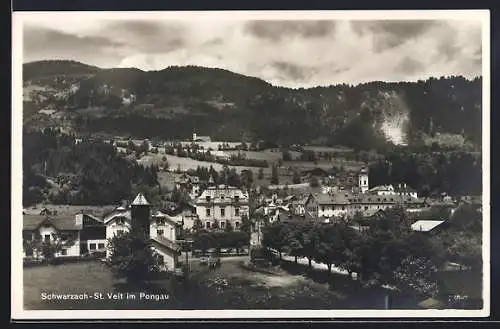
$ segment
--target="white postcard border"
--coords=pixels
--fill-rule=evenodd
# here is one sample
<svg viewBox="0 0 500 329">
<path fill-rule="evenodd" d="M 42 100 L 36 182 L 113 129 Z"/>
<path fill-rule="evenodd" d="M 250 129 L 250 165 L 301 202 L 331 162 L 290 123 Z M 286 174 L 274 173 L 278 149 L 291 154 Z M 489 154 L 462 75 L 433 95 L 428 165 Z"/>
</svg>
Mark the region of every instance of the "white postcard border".
<svg viewBox="0 0 500 329">
<path fill-rule="evenodd" d="M 490 313 L 490 120 L 490 10 L 397 10 L 393 11 L 256 11 L 249 12 L 235 11 L 228 15 L 228 11 L 195 12 L 37 12 L 13 12 L 12 47 L 13 51 L 12 62 L 12 161 L 11 192 L 13 196 L 11 206 L 11 258 L 11 318 L 15 320 L 94 319 L 224 319 L 247 318 L 255 319 L 278 318 L 330 318 L 334 319 L 349 318 L 449 318 L 487 317 Z M 159 17 L 166 19 L 209 19 L 216 20 L 259 19 L 312 19 L 316 20 L 325 19 L 358 20 L 379 19 L 389 20 L 444 19 L 477 20 L 482 22 L 482 48 L 483 116 L 482 120 L 483 212 L 483 308 L 479 310 L 195 310 L 191 311 L 179 310 L 60 310 L 23 310 L 22 219 L 22 77 L 23 52 L 22 48 L 23 38 L 22 32 L 24 22 L 42 17 L 56 21 L 62 17 L 77 14 L 70 19 L 82 19 L 89 17 L 107 19 L 155 19 Z"/>
</svg>

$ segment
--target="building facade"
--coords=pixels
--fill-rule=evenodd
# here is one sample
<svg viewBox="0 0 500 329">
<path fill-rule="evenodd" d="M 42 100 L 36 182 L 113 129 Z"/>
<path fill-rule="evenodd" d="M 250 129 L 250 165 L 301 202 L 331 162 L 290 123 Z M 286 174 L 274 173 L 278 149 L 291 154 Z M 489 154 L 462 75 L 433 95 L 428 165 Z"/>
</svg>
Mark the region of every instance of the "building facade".
<svg viewBox="0 0 500 329">
<path fill-rule="evenodd" d="M 405 197 L 409 197 L 418 198 L 417 191 L 406 185 L 406 183 L 402 183 L 404 184 L 399 184 L 395 186 L 391 184 L 387 185 L 382 185 L 376 186 L 372 188 L 368 191 L 369 193 L 381 196 L 392 196 L 396 195 Z"/>
<path fill-rule="evenodd" d="M 209 229 L 215 228 L 225 229 L 227 225 L 231 225 L 233 229 L 238 230 L 241 226 L 243 218 L 248 218 L 249 214 L 249 198 L 248 194 L 235 187 L 224 185 L 208 187 L 196 200 L 196 213 L 204 228 Z"/>
<path fill-rule="evenodd" d="M 82 229 L 82 224 L 78 222 L 78 219 L 73 216 L 43 215 L 23 215 L 23 257 L 43 258 L 42 252 L 43 244 L 56 244 L 60 246 L 57 252 L 52 256 L 57 257 L 71 257 L 80 256 L 80 233 Z"/>
<path fill-rule="evenodd" d="M 351 217 L 358 213 L 364 216 L 370 216 L 375 212 L 388 209 L 397 206 L 401 206 L 408 210 L 416 212 L 426 208 L 426 204 L 425 200 L 411 197 L 412 196 L 388 195 L 380 195 L 364 193 L 354 193 L 343 191 L 338 193 L 324 194 L 319 193 L 315 194 L 310 194 L 305 203 L 305 209 L 307 213 L 316 218 L 345 217 Z"/>
<path fill-rule="evenodd" d="M 155 251 L 164 271 L 173 271 L 178 263 L 180 252 L 180 248 L 176 242 L 179 231 L 179 225 L 175 219 L 160 211 L 151 212 L 151 206 L 144 196 L 139 193 L 129 207 L 120 207 L 106 217 L 104 221 L 106 228 L 106 236 L 108 240 L 120 234 L 133 231 L 146 236 L 150 239 L 151 245 Z M 111 252 L 108 247 L 106 257 L 111 257 Z"/>
</svg>

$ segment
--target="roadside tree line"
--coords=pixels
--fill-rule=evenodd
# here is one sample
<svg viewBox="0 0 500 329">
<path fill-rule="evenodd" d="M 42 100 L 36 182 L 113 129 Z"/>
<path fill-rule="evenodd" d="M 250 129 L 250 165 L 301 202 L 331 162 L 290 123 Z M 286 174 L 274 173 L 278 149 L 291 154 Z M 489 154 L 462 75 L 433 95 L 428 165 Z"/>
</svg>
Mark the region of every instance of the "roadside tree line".
<svg viewBox="0 0 500 329">
<path fill-rule="evenodd" d="M 362 230 L 344 221 L 329 223 L 301 220 L 276 222 L 263 228 L 263 248 L 276 250 L 280 259 L 284 253 L 295 258 L 295 262 L 300 258 L 306 257 L 311 268 L 313 262 L 326 264 L 329 270 L 335 266 L 348 272 L 351 277 L 354 271 L 363 285 L 370 286 L 387 284 L 422 296 L 434 296 L 437 292 L 437 272 L 445 261 L 458 261 L 468 266 L 479 268 L 481 264 L 480 214 L 467 205 L 456 211 L 450 219 L 447 228 L 442 232 L 433 234 L 411 231 L 411 225 L 413 221 L 402 208 L 395 208 L 386 212 L 385 216 L 373 221 Z"/>
</svg>

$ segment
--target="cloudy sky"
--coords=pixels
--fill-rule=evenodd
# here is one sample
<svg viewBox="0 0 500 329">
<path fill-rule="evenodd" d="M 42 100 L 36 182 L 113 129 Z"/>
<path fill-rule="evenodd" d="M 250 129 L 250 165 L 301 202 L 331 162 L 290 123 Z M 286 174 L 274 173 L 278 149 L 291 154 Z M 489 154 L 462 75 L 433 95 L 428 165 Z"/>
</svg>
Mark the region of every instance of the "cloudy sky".
<svg viewBox="0 0 500 329">
<path fill-rule="evenodd" d="M 47 59 L 72 59 L 104 68 L 115 67 L 135 67 L 145 70 L 159 70 L 172 65 L 194 65 L 223 68 L 242 74 L 259 77 L 273 84 L 290 87 L 308 87 L 341 83 L 355 84 L 372 80 L 394 81 L 424 79 L 431 76 L 462 75 L 469 78 L 481 75 L 481 22 L 472 20 L 305 20 L 207 19 L 167 19 L 156 16 L 152 19 L 110 19 L 61 15 L 56 17 L 32 16 L 23 22 L 23 62 Z"/>
</svg>

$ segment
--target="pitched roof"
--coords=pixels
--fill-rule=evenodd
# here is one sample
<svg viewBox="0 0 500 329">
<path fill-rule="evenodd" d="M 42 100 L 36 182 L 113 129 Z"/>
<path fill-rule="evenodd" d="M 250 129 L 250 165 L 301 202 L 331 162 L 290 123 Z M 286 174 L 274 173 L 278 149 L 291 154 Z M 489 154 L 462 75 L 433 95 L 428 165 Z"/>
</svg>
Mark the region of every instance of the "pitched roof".
<svg viewBox="0 0 500 329">
<path fill-rule="evenodd" d="M 374 187 L 369 190 L 371 192 L 381 191 L 385 191 L 394 190 L 394 188 L 390 185 L 379 185 Z"/>
<path fill-rule="evenodd" d="M 171 224 L 178 225 L 179 223 L 179 222 L 175 220 L 170 216 L 169 215 L 164 213 L 160 211 L 156 211 L 153 215 L 152 213 L 152 218 L 161 218 L 171 223 Z"/>
<path fill-rule="evenodd" d="M 149 203 L 146 199 L 142 193 L 139 193 L 135 198 L 132 203 L 132 205 L 149 205 Z"/>
<path fill-rule="evenodd" d="M 445 222 L 442 220 L 419 220 L 417 221 L 410 226 L 413 231 L 428 232 L 432 230 L 443 223 Z"/>
<path fill-rule="evenodd" d="M 381 209 L 370 209 L 363 211 L 363 216 L 366 217 L 370 217 L 374 216 L 378 214 L 382 214 L 385 212 Z"/>
<path fill-rule="evenodd" d="M 151 240 L 161 245 L 162 246 L 172 250 L 178 252 L 182 249 L 181 248 L 179 244 L 172 241 L 163 236 L 155 236 L 157 237 L 152 237 Z"/>
<path fill-rule="evenodd" d="M 349 204 L 349 199 L 347 198 L 351 195 L 350 194 L 346 192 L 347 193 L 322 194 L 313 194 L 313 197 L 317 200 L 318 204 Z"/>
<path fill-rule="evenodd" d="M 117 212 L 109 215 L 109 216 L 104 219 L 104 223 L 107 224 L 110 222 L 119 218 L 122 218 L 128 221 L 132 220 L 131 219 L 131 212 L 129 211 L 120 211 L 122 212 Z"/>
<path fill-rule="evenodd" d="M 57 230 L 63 231 L 66 230 L 81 230 L 83 225 L 77 225 L 74 216 L 52 216 L 30 215 L 23 215 L 23 230 L 33 230 L 37 229 L 44 223 L 48 223 L 53 226 Z"/>
</svg>

